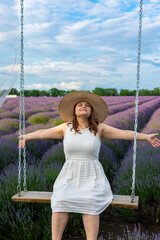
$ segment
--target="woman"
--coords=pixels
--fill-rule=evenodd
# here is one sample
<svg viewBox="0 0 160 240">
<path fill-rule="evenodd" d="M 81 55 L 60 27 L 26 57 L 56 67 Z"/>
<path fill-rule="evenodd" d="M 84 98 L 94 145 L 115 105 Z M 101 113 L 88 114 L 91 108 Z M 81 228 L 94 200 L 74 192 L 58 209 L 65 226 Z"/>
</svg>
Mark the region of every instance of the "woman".
<svg viewBox="0 0 160 240">
<path fill-rule="evenodd" d="M 96 94 L 86 91 L 75 91 L 77 92 L 72 92 L 63 97 L 59 104 L 59 112 L 65 123 L 62 124 L 49 129 L 42 129 L 25 135 L 25 137 L 21 136 L 19 146 L 23 148 L 25 140 L 52 138 L 63 139 L 64 152 L 66 160 L 53 186 L 53 193 L 51 197 L 52 219 L 52 240 L 61 240 L 63 233 L 69 217 L 69 212 L 73 212 L 82 213 L 83 224 L 86 232 L 87 240 L 97 240 L 99 228 L 99 214 L 107 208 L 110 204 L 112 202 L 113 196 L 108 180 L 104 172 L 101 164 L 98 160 L 101 142 L 101 138 L 112 139 L 134 140 L 134 132 L 129 130 L 121 130 L 102 123 L 106 118 L 108 114 L 108 107 L 104 100 Z M 144 140 L 149 142 L 154 147 L 160 147 L 160 140 L 155 137 L 159 133 L 149 134 L 137 133 L 137 140 Z"/>
</svg>

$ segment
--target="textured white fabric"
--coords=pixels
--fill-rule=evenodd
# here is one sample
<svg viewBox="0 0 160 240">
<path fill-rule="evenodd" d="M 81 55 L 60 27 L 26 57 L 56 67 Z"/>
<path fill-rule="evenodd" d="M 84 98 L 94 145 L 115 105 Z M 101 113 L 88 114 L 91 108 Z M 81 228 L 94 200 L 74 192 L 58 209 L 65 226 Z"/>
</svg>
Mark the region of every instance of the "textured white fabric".
<svg viewBox="0 0 160 240">
<path fill-rule="evenodd" d="M 75 130 L 70 131 L 72 125 L 70 122 L 68 127 L 66 125 L 66 132 L 63 140 L 63 144 L 65 156 L 66 160 L 53 186 L 53 193 L 51 197 L 51 204 L 52 212 L 72 212 L 90 214 L 94 215 L 98 215 L 108 207 L 112 200 L 113 196 L 111 188 L 108 180 L 105 174 L 102 166 L 99 160 L 99 154 L 101 143 L 97 132 L 96 136 L 90 132 L 89 128 L 84 129 L 80 130 L 82 134 L 76 133 L 75 135 Z"/>
</svg>

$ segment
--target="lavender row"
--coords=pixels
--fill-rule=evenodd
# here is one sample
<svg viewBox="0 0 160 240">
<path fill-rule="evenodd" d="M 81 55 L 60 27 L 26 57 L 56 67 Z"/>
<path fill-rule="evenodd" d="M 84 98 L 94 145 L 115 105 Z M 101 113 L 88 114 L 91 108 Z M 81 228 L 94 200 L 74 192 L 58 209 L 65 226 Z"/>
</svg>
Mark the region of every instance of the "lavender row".
<svg viewBox="0 0 160 240">
<path fill-rule="evenodd" d="M 25 101 L 25 106 L 26 118 L 28 118 L 28 114 L 30 116 L 35 113 L 48 111 L 50 112 L 58 110 L 58 105 L 61 98 L 57 97 L 47 98 L 42 97 L 40 98 L 36 98 L 30 97 L 32 98 L 27 98 Z M 7 100 L 3 106 L 3 109 L 0 110 L 0 118 L 10 117 L 11 113 L 13 118 L 18 118 L 19 116 L 19 103 L 18 99 L 13 99 L 15 98 L 11 99 L 7 99 Z M 135 100 L 135 97 L 121 97 L 121 100 L 114 97 L 107 98 L 102 97 L 102 99 L 104 98 L 108 105 L 109 106 L 117 105 L 117 104 L 121 103 L 121 104 L 125 103 L 134 104 Z M 145 101 L 149 101 L 156 97 L 151 97 L 147 99 L 143 97 L 140 97 L 139 100 L 139 104 L 143 103 Z M 7 111 L 9 115 L 7 117 L 6 112 Z M 114 100 L 115 98 L 116 100 L 116 101 Z"/>
<path fill-rule="evenodd" d="M 18 164 L 14 165 L 10 164 L 10 166 L 4 170 L 4 174 L 0 174 L 0 187 L 2 190 L 0 194 L 0 229 L 8 234 L 6 237 L 11 238 L 10 233 L 12 233 L 12 238 L 17 240 L 21 239 L 16 236 L 23 236 L 24 239 L 32 239 L 33 237 L 34 231 L 31 226 L 34 220 L 34 226 L 41 224 L 41 228 L 40 233 L 45 235 L 45 239 L 49 239 L 50 233 L 50 228 L 44 229 L 46 221 L 50 223 L 49 217 L 51 213 L 50 208 L 36 205 L 36 215 L 34 209 L 31 205 L 11 203 L 10 198 L 16 192 L 17 182 L 17 174 Z M 37 165 L 32 157 L 28 162 L 27 160 L 27 180 L 28 190 L 51 191 L 54 181 L 60 170 L 64 161 L 64 156 L 63 152 L 62 143 L 59 143 L 44 152 L 42 159 Z M 106 174 L 112 176 L 112 170 L 117 168 L 116 161 L 116 157 L 113 150 L 106 146 L 102 143 L 100 155 L 100 160 L 103 164 Z M 35 219 L 39 219 L 39 223 L 35 223 Z M 29 131 L 34 127 L 28 127 L 27 130 Z M 24 218 L 25 226 L 23 223 L 22 218 Z M 2 138 L 7 139 L 8 135 Z M 51 159 L 51 157 L 54 153 L 54 158 Z M 114 162 L 115 164 L 114 169 L 112 163 Z M 15 138 L 12 138 L 13 143 Z M 19 229 L 17 234 L 16 229 Z M 36 127 L 39 128 L 38 124 Z"/>
<path fill-rule="evenodd" d="M 53 112 L 53 110 L 49 112 L 45 111 L 47 112 L 39 112 L 34 114 L 34 113 L 30 111 L 30 113 L 26 112 L 27 116 L 30 114 L 33 114 L 27 119 L 27 123 L 32 124 L 30 125 L 34 125 L 36 123 L 42 123 L 47 124 L 50 119 L 54 117 L 54 118 L 56 117 L 60 118 L 60 116 L 58 110 L 54 110 Z M 133 102 L 127 102 L 125 103 L 120 103 L 116 105 L 113 105 L 108 108 L 108 114 L 111 115 L 118 112 L 123 111 L 130 108 L 134 106 L 136 104 Z M 140 102 L 141 105 L 141 102 L 145 102 L 142 100 Z"/>
<path fill-rule="evenodd" d="M 27 97 L 29 98 L 25 98 L 25 107 L 27 110 L 31 109 L 36 111 L 37 109 L 40 111 L 46 111 L 46 109 L 50 110 L 51 111 L 56 109 L 54 108 L 59 106 L 58 105 L 62 97 Z M 123 97 L 121 96 L 103 97 L 104 96 L 100 97 L 105 101 L 107 102 L 108 106 L 110 106 L 115 105 L 120 103 L 135 102 L 135 97 L 133 96 L 127 96 Z M 0 114 L 2 110 L 8 111 L 19 112 L 19 98 L 9 98 L 11 99 L 6 99 L 5 104 L 4 102 L 2 109 L 0 110 Z M 139 99 L 140 104 L 142 102 L 149 101 L 157 97 L 155 96 L 150 96 L 144 97 L 146 96 L 140 96 Z"/>
<path fill-rule="evenodd" d="M 113 127 L 114 127 L 125 130 L 134 130 L 135 106 L 125 111 L 117 113 L 113 115 L 108 117 L 104 122 L 105 123 Z M 157 97 L 157 98 L 147 103 L 145 103 L 139 106 L 138 112 L 138 125 L 137 130 L 138 132 L 143 128 L 150 118 L 156 109 L 157 110 L 160 106 L 160 97 Z M 117 140 L 103 139 L 103 142 L 109 147 L 113 150 L 116 155 L 118 163 L 122 158 L 123 158 L 128 149 L 131 144 L 131 141 L 127 140 Z"/>
<path fill-rule="evenodd" d="M 8 165 L 16 163 L 18 160 L 19 151 L 18 148 L 18 139 L 19 133 L 17 130 L 16 132 L 11 134 L 5 135 L 0 138 L 0 146 L 1 144 L 0 151 L 0 172 L 2 172 L 3 168 L 8 166 Z M 42 140 L 31 140 L 27 142 L 26 143 L 26 158 L 29 163 L 34 160 L 34 162 L 40 162 L 42 157 L 49 148 L 56 144 L 62 140 L 56 139 L 46 139 Z M 26 133 L 27 133 L 38 130 L 39 129 L 43 129 L 45 125 L 36 124 L 36 125 L 26 128 Z M 48 127 L 52 127 L 50 126 L 48 125 Z"/>
<path fill-rule="evenodd" d="M 4 174 L 0 174 L 0 186 L 1 190 L 0 195 L 0 232 L 8 239 L 12 238 L 16 240 L 21 240 L 22 238 L 30 240 L 34 238 L 38 240 L 41 235 L 41 239 L 51 239 L 51 228 L 50 230 L 51 222 L 51 210 L 50 205 L 33 204 L 19 203 L 15 203 L 11 202 L 11 196 L 15 195 L 17 184 L 17 175 L 18 164 L 12 165 L 5 169 Z M 52 187 L 54 182 L 57 177 L 59 172 L 62 167 L 62 156 L 63 158 L 62 144 L 60 143 L 58 149 L 52 149 L 54 153 L 54 163 L 50 158 L 49 153 L 44 156 L 43 160 L 40 165 L 27 165 L 27 176 L 28 190 L 52 191 Z M 141 239 L 159 239 L 159 233 L 157 237 L 157 235 L 152 234 L 152 238 L 146 233 L 140 233 L 140 225 L 138 231 L 135 227 L 133 232 L 130 232 L 127 227 L 127 232 L 124 231 L 123 238 L 117 235 L 117 239 L 128 239 L 129 236 L 132 239 L 137 239 L 137 237 Z M 82 219 L 75 215 L 73 216 L 76 221 L 79 225 L 79 226 L 83 226 Z M 39 231 L 34 231 L 38 226 L 40 226 Z M 109 234 L 107 239 L 112 239 L 112 236 Z M 68 225 L 67 233 L 70 233 Z M 100 240 L 101 239 L 106 239 L 101 236 Z M 68 234 L 64 236 L 68 238 Z M 58 156 L 61 155 L 61 158 Z M 34 228 L 32 227 L 34 224 Z M 83 229 L 80 230 L 83 231 Z"/>
<path fill-rule="evenodd" d="M 160 107 L 160 98 L 159 96 L 154 99 L 148 102 L 146 102 L 138 106 L 138 120 L 139 128 L 140 130 L 149 119 L 152 114 L 156 109 Z M 118 121 L 122 123 L 124 123 L 124 127 L 125 127 L 125 123 L 128 124 L 130 124 L 130 126 L 133 130 L 135 114 L 135 107 L 131 107 L 133 108 L 128 109 L 125 111 L 117 113 L 111 116 L 108 116 L 104 122 L 104 123 L 108 124 L 112 124 L 112 126 L 117 126 Z M 127 126 L 126 126 L 127 128 L 129 127 Z"/>
<path fill-rule="evenodd" d="M 4 170 L 0 175 L 0 213 L 0 234 L 4 233 L 4 236 L 8 239 L 13 239 L 18 240 L 25 239 L 32 240 L 34 235 L 34 239 L 51 239 L 51 228 L 50 230 L 51 222 L 51 208 L 49 204 L 47 205 L 37 204 L 15 203 L 11 202 L 11 197 L 17 192 L 18 178 L 18 161 L 14 164 L 10 164 L 7 168 L 6 166 Z M 53 184 L 57 177 L 64 162 L 64 155 L 63 150 L 62 143 L 60 143 L 51 147 L 51 151 L 45 154 L 41 162 L 35 163 L 34 159 L 30 159 L 30 161 L 27 161 L 27 191 L 53 191 Z M 35 232 L 35 228 L 40 227 L 39 231 Z M 22 186 L 23 180 L 22 178 L 21 186 Z M 34 228 L 31 227 L 34 225 Z"/>
<path fill-rule="evenodd" d="M 11 197 L 17 192 L 18 177 L 17 174 L 18 164 L 11 165 L 6 170 L 5 168 L 4 174 L 0 174 L 0 213 L 0 234 L 7 239 L 22 240 L 22 237 L 29 240 L 36 239 L 51 239 L 51 228 L 50 230 L 51 222 L 51 209 L 49 204 L 47 205 L 37 204 L 15 203 L 11 201 Z M 60 166 L 53 162 L 52 166 L 44 171 L 38 166 L 32 165 L 27 164 L 27 189 L 30 190 L 43 191 L 47 191 L 48 182 L 45 180 L 55 180 L 59 171 Z M 56 172 L 57 167 L 58 171 Z"/>
<path fill-rule="evenodd" d="M 103 166 L 105 170 L 105 173 L 109 180 L 112 187 L 112 182 L 117 173 L 118 170 L 121 165 L 121 161 L 125 156 L 128 150 L 132 143 L 133 142 L 129 140 L 111 139 L 102 139 L 102 142 L 106 145 L 108 149 L 112 150 L 115 156 L 113 163 L 105 168 L 105 165 L 106 167 L 108 161 L 102 163 Z M 113 127 L 114 127 L 125 130 L 134 130 L 134 126 L 135 108 L 133 108 L 126 111 L 115 114 L 111 116 L 106 119 L 105 123 Z M 160 106 L 160 97 L 159 97 L 147 103 L 145 103 L 139 106 L 138 125 L 138 133 L 143 128 L 150 118 L 156 109 L 157 110 Z M 108 152 L 107 150 L 106 155 L 108 155 L 109 151 Z"/>
<path fill-rule="evenodd" d="M 0 213 L 1 211 L 0 220 L 0 233 L 4 232 L 6 237 L 10 239 L 11 237 L 16 240 L 21 240 L 20 235 L 25 239 L 32 240 L 35 233 L 34 230 L 32 231 L 31 225 L 34 220 L 34 226 L 38 226 L 41 222 L 41 229 L 39 229 L 40 234 L 46 239 L 50 239 L 51 234 L 50 230 L 51 220 L 49 216 L 51 216 L 51 210 L 50 206 L 45 206 L 40 204 L 36 204 L 36 212 L 34 205 L 28 205 L 24 203 L 15 203 L 11 202 L 11 197 L 17 192 L 18 178 L 18 162 L 14 164 L 10 164 L 7 168 L 6 166 L 4 170 L 0 175 Z M 65 161 L 62 142 L 54 145 L 49 149 L 45 153 L 39 163 L 35 163 L 34 158 L 27 158 L 27 191 L 53 191 L 53 185 Z M 104 144 L 100 153 L 102 163 L 106 161 L 106 149 L 107 148 Z M 110 150 L 110 156 L 108 156 L 108 162 L 112 162 L 114 157 L 114 153 Z M 75 221 L 82 221 L 80 219 Z M 38 223 L 36 219 L 39 219 Z M 23 178 L 21 185 L 22 187 Z M 25 224 L 22 223 L 25 222 Z"/>
<path fill-rule="evenodd" d="M 47 104 L 47 109 L 42 109 L 46 111 L 42 111 L 41 107 L 43 107 L 39 105 L 35 107 L 33 105 L 32 108 L 35 108 L 31 110 L 31 106 L 29 109 L 27 107 L 26 110 L 25 114 L 26 122 L 26 127 L 30 125 L 39 124 L 48 124 L 52 123 L 54 127 L 54 119 L 58 119 L 57 118 L 63 122 L 56 107 L 51 109 Z M 13 111 L 6 111 L 6 113 L 3 109 L 0 114 L 0 136 L 14 132 L 16 131 L 14 130 L 18 130 L 18 122 L 19 114 Z M 109 111 L 109 116 L 118 112 L 123 111 L 135 105 L 133 102 L 128 102 L 124 104 L 121 103 L 113 106 L 110 106 Z M 11 123 L 11 119 L 13 119 L 14 122 L 16 122 L 16 127 Z M 142 98 L 141 102 L 145 101 Z M 13 107 L 13 102 L 12 104 L 12 109 Z M 37 105 L 37 100 L 36 103 Z M 47 111 L 48 109 L 48 113 Z"/>
<path fill-rule="evenodd" d="M 146 221 L 154 223 L 160 218 L 160 201 L 159 203 L 160 195 L 160 153 L 159 148 L 155 148 L 148 143 L 142 141 L 137 143 L 136 166 L 136 187 L 135 192 L 140 198 L 140 212 L 139 216 L 145 217 Z M 133 146 L 131 146 L 125 157 L 122 162 L 120 169 L 113 182 L 113 186 L 115 194 L 124 194 L 131 195 L 132 176 Z M 150 120 L 145 127 L 142 132 L 145 133 L 155 133 L 159 132 L 159 138 L 160 136 L 160 121 L 159 123 L 160 115 L 160 109 L 157 109 L 152 116 Z"/>
<path fill-rule="evenodd" d="M 123 112 L 123 117 L 125 114 L 125 122 L 124 119 L 122 117 L 121 113 L 113 115 L 112 116 L 112 117 L 113 118 L 109 117 L 107 119 L 112 121 L 112 126 L 116 125 L 116 127 L 121 128 L 123 129 L 124 127 L 127 129 L 133 127 L 128 124 L 131 123 L 133 124 L 134 116 L 133 117 L 134 112 L 134 108 L 130 109 L 130 110 Z M 115 140 L 114 142 L 109 140 L 104 140 L 107 141 L 107 145 L 115 152 L 113 153 L 117 153 L 118 157 L 122 157 L 122 153 L 123 155 L 126 151 L 129 144 L 129 142 L 127 141 Z M 37 141 L 33 141 L 33 142 L 29 144 L 31 151 L 37 157 L 41 157 L 44 152 L 45 151 L 39 151 L 39 142 Z M 156 99 L 149 102 L 151 104 L 147 107 L 149 107 L 150 111 L 146 113 L 148 114 L 147 119 L 149 118 L 152 112 L 151 111 L 152 108 L 152 111 L 160 105 L 157 106 L 157 101 L 159 105 L 159 99 L 156 98 Z M 146 105 L 147 103 L 141 105 L 139 110 L 141 110 L 139 116 L 142 116 L 140 120 L 139 118 L 139 123 L 141 119 L 141 121 L 143 124 L 144 126 L 145 122 L 143 121 L 145 117 L 146 118 L 145 114 L 146 112 Z M 31 131 L 31 132 L 35 130 L 35 129 L 42 128 L 42 126 L 37 125 L 37 128 L 26 128 L 26 133 Z M 42 140 L 42 146 L 44 145 L 45 146 L 40 148 L 43 150 L 47 149 L 46 145 L 45 145 Z M 4 154 L 1 154 L 1 158 L 5 161 L 5 159 Z M 16 137 L 13 134 L 13 138 L 14 136 L 16 141 L 17 139 L 18 133 Z M 4 142 L 5 139 L 3 138 L 0 140 Z M 13 156 L 9 159 L 13 159 L 14 154 Z M 1 148 L 3 152 L 6 152 L 2 149 L 4 148 Z M 36 146 L 38 147 L 38 150 L 35 149 L 37 149 Z M 14 163 L 15 159 L 15 157 L 13 161 Z M 118 119 L 116 122 L 116 118 Z M 120 118 L 121 120 L 121 121 L 119 120 Z M 1 147 L 3 145 L 2 143 Z M 118 125 L 117 123 L 118 120 Z M 128 120 L 127 118 L 128 116 Z"/>
<path fill-rule="evenodd" d="M 15 134 L 11 135 L 11 134 L 5 137 L 1 137 L 0 142 L 1 143 L 2 141 L 1 148 L 1 153 L 0 157 L 1 161 L 1 171 L 6 161 L 7 166 L 9 163 L 13 163 L 17 160 L 16 158 L 17 150 L 18 139 L 17 138 L 19 133 L 17 131 Z M 134 116 L 134 108 L 132 108 L 128 110 L 121 113 L 121 112 L 108 117 L 106 120 L 111 122 L 110 126 L 115 126 L 119 128 L 126 129 L 131 129 L 133 128 Z M 27 148 L 32 155 L 37 159 L 42 157 L 45 152 L 48 149 L 53 145 L 55 144 L 55 140 L 51 141 L 49 139 L 46 145 L 46 141 L 38 140 L 34 140 L 27 143 Z M 142 128 L 152 113 L 160 104 L 160 98 L 155 98 L 157 99 L 152 100 L 148 103 L 146 103 L 142 104 L 139 108 L 139 120 L 137 120 L 141 123 L 140 128 Z M 116 155 L 117 159 L 121 159 L 127 150 L 130 144 L 130 141 L 114 140 L 104 140 L 104 142 L 111 151 Z M 49 127 L 53 126 L 52 124 L 48 124 L 44 127 L 43 124 L 36 124 L 35 127 L 30 127 L 28 122 L 28 127 L 26 127 L 26 133 L 34 131 L 40 128 L 49 128 Z M 9 141 L 15 143 L 15 152 L 16 154 L 11 154 L 11 150 L 7 150 L 7 154 L 6 155 L 5 145 L 10 145 Z M 103 165 L 106 171 L 107 177 L 108 175 L 110 179 L 111 171 L 114 172 L 115 166 L 114 169 L 108 167 L 107 169 L 106 165 L 108 164 L 103 163 Z M 11 131 L 15 130 L 12 125 L 11 127 Z M 17 126 L 18 129 L 18 122 L 15 123 L 17 124 L 12 124 Z M 35 118 L 31 117 L 30 119 L 31 121 Z M 49 114 L 52 115 L 49 113 L 47 113 L 49 118 Z M 54 120 L 51 117 L 50 120 Z M 13 150 L 13 147 L 9 148 Z M 117 163 L 119 163 L 119 160 L 117 160 Z M 7 121 L 11 122 L 9 119 Z M 7 140 L 6 144 L 5 140 Z M 146 110 L 149 109 L 149 111 Z M 41 148 L 38 147 L 41 146 Z M 39 114 L 38 117 L 39 119 Z"/>
</svg>

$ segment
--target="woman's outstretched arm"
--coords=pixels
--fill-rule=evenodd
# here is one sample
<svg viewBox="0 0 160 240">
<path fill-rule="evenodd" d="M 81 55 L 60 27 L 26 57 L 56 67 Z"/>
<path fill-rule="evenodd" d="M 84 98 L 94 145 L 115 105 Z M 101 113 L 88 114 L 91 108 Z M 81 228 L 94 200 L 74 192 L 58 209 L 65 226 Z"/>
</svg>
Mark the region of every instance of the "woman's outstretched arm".
<svg viewBox="0 0 160 240">
<path fill-rule="evenodd" d="M 24 136 L 22 135 L 18 137 L 20 140 L 19 145 L 18 143 L 20 149 L 21 146 L 23 149 L 24 145 L 24 142 L 29 141 L 27 140 L 40 139 L 50 139 L 48 138 L 55 139 L 62 139 L 64 136 L 64 131 L 66 123 L 63 123 L 59 125 L 52 128 L 46 129 L 42 129 L 35 131 L 31 133 L 29 133 Z M 24 140 L 25 138 L 25 141 Z"/>
<path fill-rule="evenodd" d="M 106 124 L 101 123 L 102 131 L 101 137 L 103 138 L 110 139 L 115 139 L 130 140 L 134 140 L 134 131 L 128 130 L 123 130 L 112 127 Z M 142 141 L 148 141 L 151 145 L 155 147 L 159 147 L 160 145 L 160 140 L 155 136 L 158 136 L 159 133 L 147 134 L 137 132 L 137 140 Z"/>
</svg>

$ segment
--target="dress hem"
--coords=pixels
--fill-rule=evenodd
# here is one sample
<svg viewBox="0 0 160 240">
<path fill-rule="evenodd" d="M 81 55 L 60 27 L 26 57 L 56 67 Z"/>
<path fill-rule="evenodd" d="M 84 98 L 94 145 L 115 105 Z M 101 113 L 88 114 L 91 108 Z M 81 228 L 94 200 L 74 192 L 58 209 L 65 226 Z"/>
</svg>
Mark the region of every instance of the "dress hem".
<svg viewBox="0 0 160 240">
<path fill-rule="evenodd" d="M 113 199 L 112 197 L 106 206 L 105 204 L 105 206 L 100 212 L 96 213 L 85 211 L 71 210 L 71 211 L 59 209 L 60 210 L 57 209 L 52 211 L 52 213 L 57 212 L 61 212 L 76 213 L 85 214 L 94 215 L 98 215 L 102 213 L 111 203 Z"/>
</svg>

